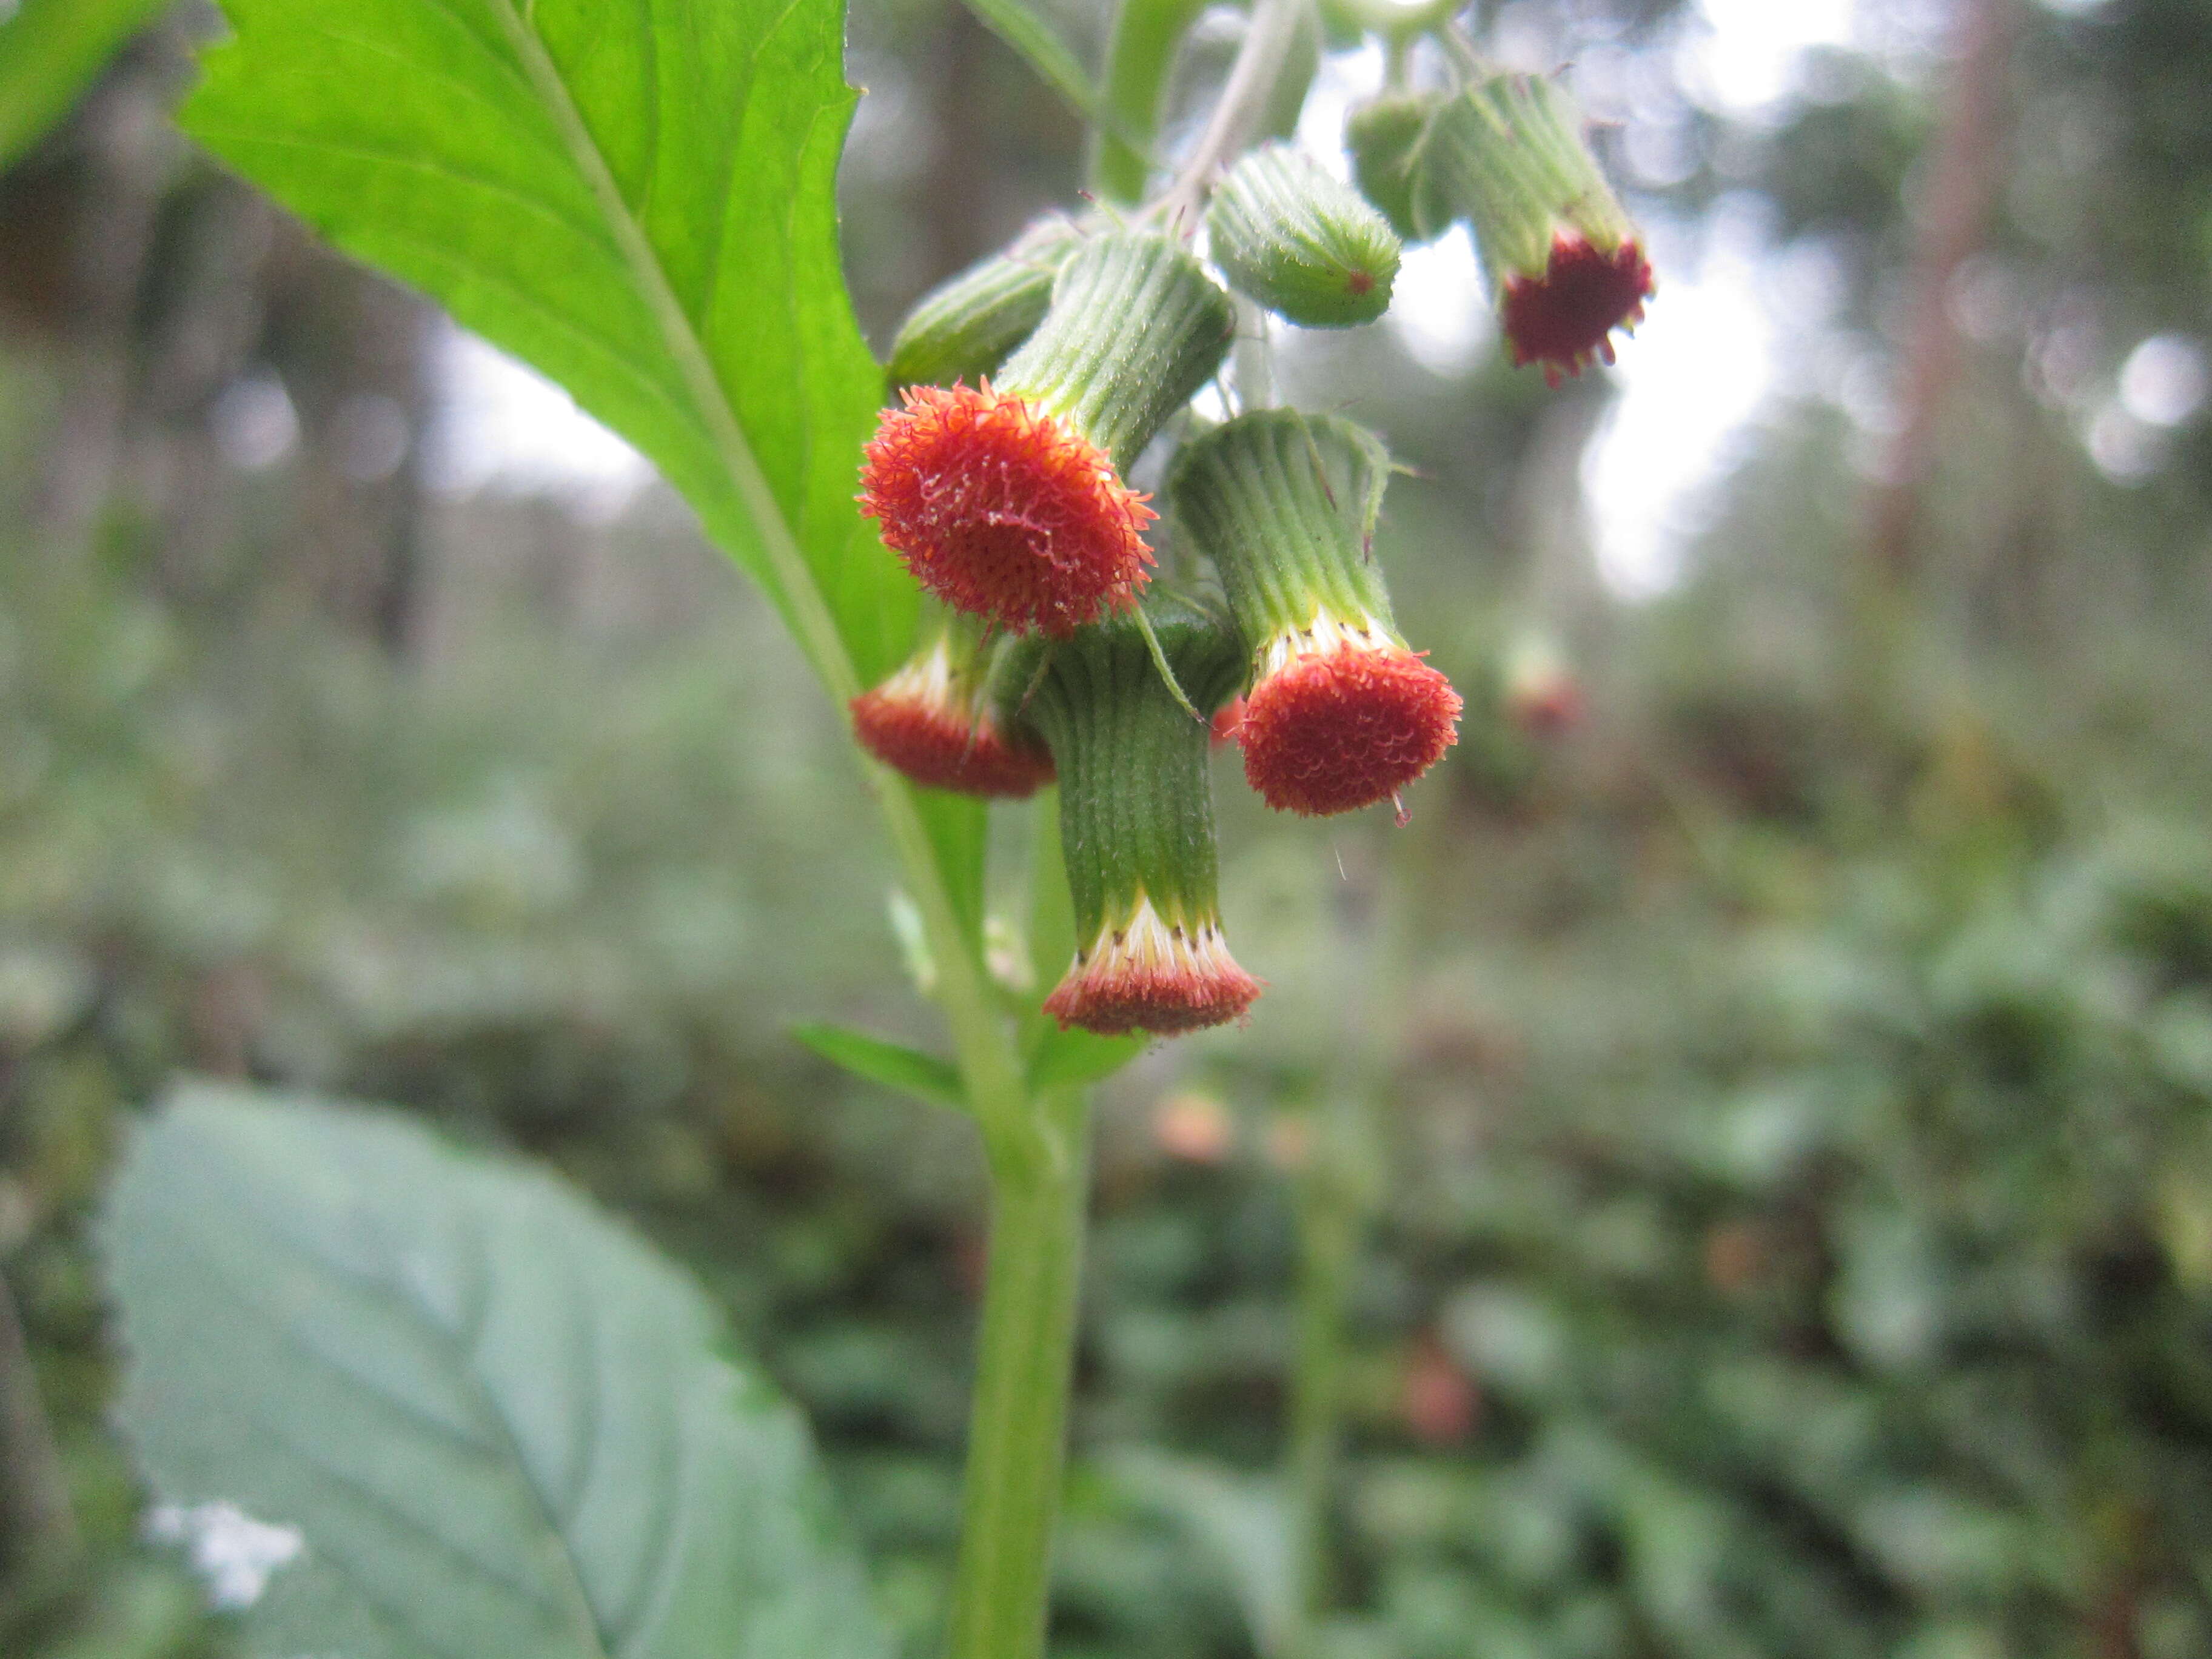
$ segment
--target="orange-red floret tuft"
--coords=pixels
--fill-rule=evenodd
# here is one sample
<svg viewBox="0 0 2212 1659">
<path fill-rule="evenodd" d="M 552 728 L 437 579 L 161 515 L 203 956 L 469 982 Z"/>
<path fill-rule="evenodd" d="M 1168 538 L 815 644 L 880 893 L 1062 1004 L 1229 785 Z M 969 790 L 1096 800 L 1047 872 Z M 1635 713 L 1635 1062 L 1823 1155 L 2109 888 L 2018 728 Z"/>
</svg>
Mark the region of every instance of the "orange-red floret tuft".
<svg viewBox="0 0 2212 1659">
<path fill-rule="evenodd" d="M 921 786 L 988 798 L 1023 799 L 1053 780 L 1055 770 L 1043 747 L 1009 742 L 988 717 L 972 725 L 952 708 L 908 693 L 896 679 L 851 700 L 850 710 L 857 738 L 870 753 Z"/>
<path fill-rule="evenodd" d="M 1352 647 L 1291 656 L 1280 668 L 1261 678 L 1248 696 L 1240 733 L 1248 781 L 1272 807 L 1310 817 L 1351 811 L 1385 799 L 1425 772 L 1455 741 L 1462 702 L 1443 675 L 1403 647 Z"/>
<path fill-rule="evenodd" d="M 885 410 L 865 453 L 860 506 L 922 586 L 953 606 L 1018 632 L 1036 628 L 1059 638 L 1133 601 L 1153 561 L 1140 532 L 1158 515 L 1120 477 L 1109 457 L 1070 424 L 986 383 L 981 388 L 918 386 L 902 392 L 902 408 Z"/>
<path fill-rule="evenodd" d="M 1565 375 L 1577 375 L 1595 356 L 1612 363 L 1611 331 L 1642 321 L 1644 301 L 1656 291 L 1652 270 L 1638 240 L 1632 237 L 1607 253 L 1579 235 L 1562 231 L 1555 236 L 1543 276 L 1516 276 L 1505 283 L 1503 301 L 1503 325 L 1516 368 L 1535 361 L 1544 364 L 1547 379 L 1555 387 Z"/>
<path fill-rule="evenodd" d="M 1210 722 L 1211 747 L 1217 750 L 1238 740 L 1244 714 L 1244 699 L 1237 696 L 1216 711 Z"/>
<path fill-rule="evenodd" d="M 1064 1029 L 1073 1025 L 1105 1036 L 1139 1030 L 1167 1036 L 1225 1024 L 1243 1018 L 1264 988 L 1230 957 L 1218 925 L 1170 928 L 1146 904 L 1130 923 L 1103 935 L 1092 950 L 1077 961 L 1042 1006 Z"/>
</svg>

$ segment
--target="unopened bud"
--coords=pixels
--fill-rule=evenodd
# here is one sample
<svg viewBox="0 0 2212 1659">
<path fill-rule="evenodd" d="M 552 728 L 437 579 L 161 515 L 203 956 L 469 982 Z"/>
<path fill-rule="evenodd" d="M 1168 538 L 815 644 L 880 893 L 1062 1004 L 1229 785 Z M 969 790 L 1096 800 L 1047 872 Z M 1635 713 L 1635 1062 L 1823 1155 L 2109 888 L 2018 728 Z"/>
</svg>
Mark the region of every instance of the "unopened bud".
<svg viewBox="0 0 2212 1659">
<path fill-rule="evenodd" d="M 1081 232 L 1073 222 L 1057 214 L 1029 228 L 1012 244 L 946 281 L 919 301 L 893 343 L 888 370 L 894 385 L 949 385 L 957 380 L 974 383 L 997 373 L 1008 357 L 1032 335 L 1047 313 L 1056 275 L 1081 243 Z"/>
<path fill-rule="evenodd" d="M 1440 223 L 1430 223 L 1421 210 L 1419 167 L 1421 143 L 1431 117 L 1445 100 L 1437 94 L 1387 95 L 1358 107 L 1349 116 L 1345 135 L 1356 181 L 1362 193 L 1406 243 L 1427 240 L 1449 225 L 1448 213 Z"/>
<path fill-rule="evenodd" d="M 1582 117 L 1566 90 L 1547 77 L 1504 73 L 1471 86 L 1437 111 L 1420 149 L 1421 210 L 1468 221 L 1515 363 L 1541 362 L 1553 385 L 1599 357 L 1612 362 L 1611 331 L 1638 322 L 1653 289 L 1652 272 L 1633 223 L 1616 199 L 1583 137 Z"/>
<path fill-rule="evenodd" d="M 1310 156 L 1285 144 L 1275 143 L 1251 151 L 1232 169 L 1214 193 L 1207 220 L 1211 255 L 1236 289 L 1294 323 L 1314 327 L 1348 326 L 1372 321 L 1387 311 L 1400 261 L 1399 240 L 1382 216 Z"/>
<path fill-rule="evenodd" d="M 1375 436 L 1341 419 L 1277 409 L 1245 414 L 1186 446 L 1171 485 L 1179 522 L 1216 565 L 1246 648 L 1251 679 L 1238 732 L 1248 780 L 1272 806 L 1307 815 L 1334 815 L 1388 799 L 1431 767 L 1455 739 L 1462 701 L 1445 679 L 1398 635 L 1371 538 L 1389 468 Z"/>
<path fill-rule="evenodd" d="M 1225 1023 L 1243 1016 L 1261 988 L 1230 956 L 1220 927 L 1214 821 L 1207 768 L 1208 726 L 1190 718 L 1163 681 L 1136 617 L 1122 614 L 1082 629 L 1066 641 L 1024 640 L 1010 663 L 1010 682 L 1036 684 L 1024 713 L 1049 744 L 1060 779 L 1062 847 L 1079 944 L 1073 963 L 1043 1007 L 1062 1024 L 1109 1034 L 1139 1030 L 1167 1035 Z M 1162 652 L 1185 693 L 1205 710 L 1228 697 L 1242 672 L 1242 654 L 1235 629 L 1218 614 L 1170 595 L 1148 599 L 1146 609 Z"/>
</svg>

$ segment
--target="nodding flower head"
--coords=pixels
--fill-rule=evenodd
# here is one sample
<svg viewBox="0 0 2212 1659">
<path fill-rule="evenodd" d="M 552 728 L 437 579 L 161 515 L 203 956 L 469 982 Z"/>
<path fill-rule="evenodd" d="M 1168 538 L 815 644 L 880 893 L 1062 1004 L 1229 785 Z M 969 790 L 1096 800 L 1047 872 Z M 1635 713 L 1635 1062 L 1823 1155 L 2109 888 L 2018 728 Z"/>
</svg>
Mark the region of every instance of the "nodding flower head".
<svg viewBox="0 0 2212 1659">
<path fill-rule="evenodd" d="M 1248 781 L 1272 807 L 1308 816 L 1334 815 L 1387 800 L 1427 771 L 1455 741 L 1462 702 L 1446 678 L 1372 616 L 1345 621 L 1323 612 L 1305 627 L 1280 634 L 1267 644 L 1246 703 L 1240 734 Z"/>
<path fill-rule="evenodd" d="M 956 608 L 1018 633 L 1036 629 L 1060 637 L 1133 604 L 1153 562 L 1142 533 L 1154 514 L 1124 481 L 1127 466 L 1158 428 L 1219 367 L 1234 322 L 1227 297 L 1183 250 L 1157 235 L 1118 231 L 1093 237 L 1060 267 L 1042 322 L 1006 363 L 995 383 L 908 387 L 866 448 L 860 505 L 925 588 Z"/>
<path fill-rule="evenodd" d="M 925 589 L 956 608 L 1017 632 L 1037 628 L 1060 636 L 1130 601 L 1153 561 L 1141 533 L 1155 515 L 1144 497 L 1126 487 L 1108 456 L 1078 430 L 1019 395 L 995 390 L 987 382 L 981 388 L 915 386 L 902 392 L 902 409 L 886 411 L 866 453 L 860 504 Z"/>
<path fill-rule="evenodd" d="M 1389 799 L 1430 769 L 1455 740 L 1462 702 L 1448 683 L 1398 635 L 1370 543 L 1390 465 L 1377 440 L 1347 421 L 1279 410 L 1245 414 L 1186 446 L 1171 486 L 1180 523 L 1217 567 L 1247 651 L 1249 678 L 1238 731 L 1248 781 L 1274 808 L 1309 815 L 1338 814 Z"/>
<path fill-rule="evenodd" d="M 1013 654 L 1006 683 L 1036 685 L 1026 714 L 1049 744 L 1060 781 L 1061 842 L 1079 940 L 1073 962 L 1042 1007 L 1062 1024 L 1108 1034 L 1141 1030 L 1168 1036 L 1241 1018 L 1262 988 L 1231 956 L 1220 927 L 1206 723 L 1189 717 L 1161 678 L 1136 617 L 1121 617 L 1084 629 L 1066 642 L 1027 641 Z M 1179 685 L 1201 710 L 1224 701 L 1241 672 L 1241 647 L 1225 617 L 1169 595 L 1146 600 L 1146 614 Z"/>
<path fill-rule="evenodd" d="M 1613 193 L 1583 137 L 1582 116 L 1564 88 L 1547 77 L 1503 73 L 1473 85 L 1436 110 L 1421 143 L 1421 207 L 1435 219 L 1462 218 L 1470 225 L 1516 367 L 1540 362 L 1553 386 L 1598 358 L 1612 362 L 1611 331 L 1634 327 L 1655 289 L 1652 270 L 1637 230 Z"/>
<path fill-rule="evenodd" d="M 992 711 L 988 693 L 994 653 L 974 623 L 942 617 L 925 630 L 923 645 L 909 660 L 880 685 L 851 700 L 850 710 L 856 738 L 871 754 L 923 787 L 988 798 L 1024 799 L 1054 778 L 1050 755 L 1024 730 L 1006 731 Z"/>
</svg>

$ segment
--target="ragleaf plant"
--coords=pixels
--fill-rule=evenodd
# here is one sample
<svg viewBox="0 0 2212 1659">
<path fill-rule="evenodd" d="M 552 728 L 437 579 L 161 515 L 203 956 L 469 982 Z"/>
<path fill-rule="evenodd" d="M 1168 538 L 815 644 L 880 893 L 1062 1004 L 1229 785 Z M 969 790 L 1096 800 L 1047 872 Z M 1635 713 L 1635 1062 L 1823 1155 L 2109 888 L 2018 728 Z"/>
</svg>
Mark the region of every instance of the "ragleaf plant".
<svg viewBox="0 0 2212 1659">
<path fill-rule="evenodd" d="M 680 1277 L 538 1177 L 450 1152 L 403 1123 L 312 1104 L 187 1093 L 139 1132 L 103 1224 L 131 1369 L 122 1413 L 173 1530 L 246 1549 L 247 1643 L 254 1653 L 834 1656 L 884 1650 L 848 1554 L 823 1520 L 804 1437 Z M 345 252 L 425 291 L 468 328 L 540 370 L 650 459 L 777 609 L 833 706 L 845 714 L 910 660 L 924 623 L 918 587 L 857 507 L 862 457 L 890 388 L 857 327 L 841 271 L 835 178 L 857 94 L 845 83 L 841 0 L 221 0 L 227 26 L 180 117 L 185 131 Z M 970 1115 L 991 1176 L 991 1226 L 949 1648 L 952 1659 L 1028 1659 L 1042 1651 L 1087 1196 L 1087 1091 L 1143 1046 L 1048 1016 L 1042 987 L 1079 953 L 1070 868 L 1096 933 L 1097 846 L 1062 856 L 1062 822 L 1121 833 L 1101 801 L 1035 800 L 1027 973 L 986 965 L 983 801 L 921 787 L 854 743 L 902 884 L 909 965 L 945 1018 L 949 1059 L 816 1025 L 800 1040 L 854 1073 Z M 978 6 L 1103 126 L 1093 185 L 1114 225 L 1055 268 L 1054 305 L 1122 253 L 1174 272 L 1198 325 L 1152 384 L 1021 288 L 1006 383 L 1081 430 L 1119 410 L 1087 465 L 1115 488 L 1140 442 L 1221 359 L 1231 308 L 1186 251 L 1217 181 L 1253 143 L 1291 122 L 1313 71 L 1313 0 L 1258 0 L 1211 115 L 1171 174 L 1146 155 L 1193 5 L 1127 0 L 1097 99 L 1014 0 Z M 917 465 L 911 565 L 941 551 L 920 539 L 973 477 Z M 1228 695 L 1185 662 L 1156 699 L 1161 731 Z M 1134 625 L 1164 677 L 1176 652 L 1152 633 L 1130 578 L 1099 598 L 1109 626 Z M 1083 638 L 1044 641 L 1045 736 L 1074 731 L 1053 649 L 1085 661 Z M 994 556 L 1062 556 L 1050 527 L 998 537 L 1020 493 L 986 526 Z M 994 394 L 957 385 L 929 394 L 957 427 Z M 968 606 L 994 626 L 1036 625 L 1036 608 Z M 1122 303 L 1136 335 L 1159 321 L 1141 284 Z M 1273 292 L 1245 271 L 1243 316 Z"/>
</svg>

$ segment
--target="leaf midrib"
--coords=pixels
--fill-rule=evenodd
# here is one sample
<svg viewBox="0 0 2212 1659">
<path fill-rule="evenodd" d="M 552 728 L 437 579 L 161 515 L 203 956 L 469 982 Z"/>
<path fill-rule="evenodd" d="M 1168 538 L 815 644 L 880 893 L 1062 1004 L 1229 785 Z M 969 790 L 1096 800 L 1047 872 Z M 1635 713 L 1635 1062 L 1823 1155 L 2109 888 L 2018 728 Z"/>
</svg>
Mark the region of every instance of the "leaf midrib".
<svg viewBox="0 0 2212 1659">
<path fill-rule="evenodd" d="M 757 535 L 804 652 L 840 708 L 861 690 L 854 663 L 793 533 L 752 451 L 702 341 L 574 101 L 534 22 L 535 1 L 495 0 L 492 8 L 578 170 L 582 173 L 683 376 L 698 417 L 720 455 Z"/>
</svg>

